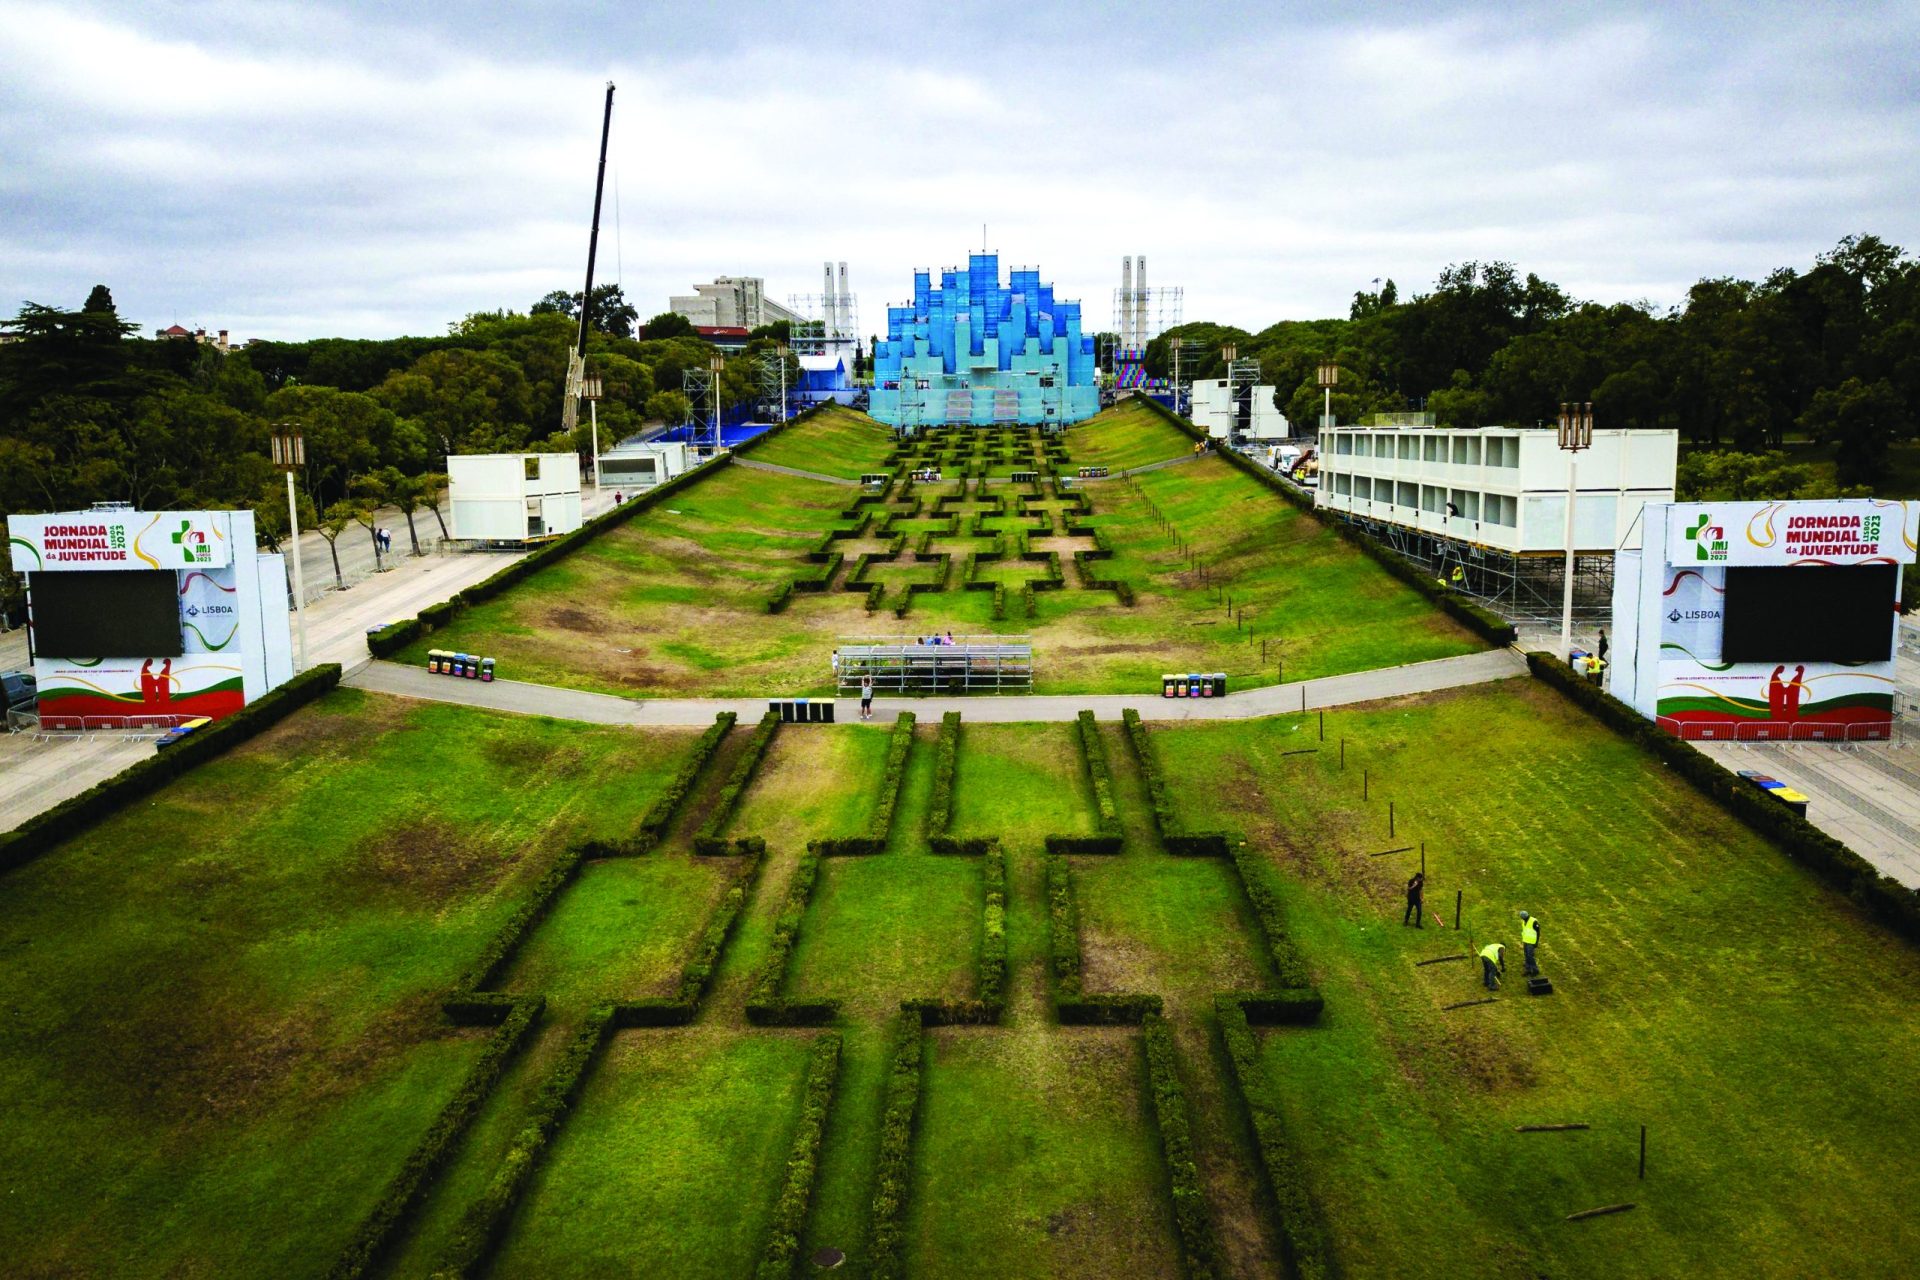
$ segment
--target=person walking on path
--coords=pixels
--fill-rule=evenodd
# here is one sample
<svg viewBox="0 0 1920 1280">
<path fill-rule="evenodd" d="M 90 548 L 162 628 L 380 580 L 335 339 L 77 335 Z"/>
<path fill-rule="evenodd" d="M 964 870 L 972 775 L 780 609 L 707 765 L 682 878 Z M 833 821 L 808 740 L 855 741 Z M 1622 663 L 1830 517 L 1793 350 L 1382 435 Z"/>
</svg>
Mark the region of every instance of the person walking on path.
<svg viewBox="0 0 1920 1280">
<path fill-rule="evenodd" d="M 1504 973 L 1504 947 L 1498 943 L 1491 943 L 1481 949 L 1479 953 L 1483 963 L 1483 984 L 1487 990 L 1496 992 L 1499 988 L 1499 975 Z"/>
<path fill-rule="evenodd" d="M 862 676 L 861 686 L 860 719 L 865 720 L 871 719 L 871 709 L 873 694 L 873 686 L 871 676 Z"/>
<path fill-rule="evenodd" d="M 1519 914 L 1521 921 L 1521 939 L 1523 947 L 1525 976 L 1532 977 L 1540 974 L 1536 961 L 1536 950 L 1539 940 L 1539 920 L 1523 909 Z"/>
<path fill-rule="evenodd" d="M 840 668 L 840 657 L 837 648 L 833 650 L 830 658 L 833 680 L 837 690 L 839 684 Z"/>
<path fill-rule="evenodd" d="M 1414 927 L 1423 927 L 1423 906 L 1424 872 L 1416 872 L 1406 884 L 1406 909 L 1403 915 L 1403 926 L 1411 922 Z"/>
</svg>

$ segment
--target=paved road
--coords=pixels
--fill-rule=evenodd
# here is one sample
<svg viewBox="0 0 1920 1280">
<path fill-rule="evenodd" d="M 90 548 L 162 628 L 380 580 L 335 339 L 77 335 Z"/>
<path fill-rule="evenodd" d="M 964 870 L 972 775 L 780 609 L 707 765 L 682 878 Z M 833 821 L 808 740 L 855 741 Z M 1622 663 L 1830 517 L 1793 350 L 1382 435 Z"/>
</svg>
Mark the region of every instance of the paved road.
<svg viewBox="0 0 1920 1280">
<path fill-rule="evenodd" d="M 1251 690 L 1215 699 L 1166 699 L 1150 695 L 1048 695 L 960 698 L 876 698 L 876 720 L 890 720 L 898 711 L 912 711 L 924 721 L 954 710 L 973 722 L 1069 721 L 1089 709 L 1102 719 L 1118 719 L 1124 709 L 1135 709 L 1143 718 L 1157 720 L 1241 719 L 1289 713 L 1477 684 L 1526 674 L 1525 660 L 1509 649 Z M 607 724 L 692 726 L 710 724 L 717 713 L 730 710 L 754 719 L 766 711 L 768 699 L 634 699 L 505 680 L 485 683 L 430 674 L 421 668 L 376 661 L 350 677 L 347 684 L 396 695 L 469 704 L 504 711 Z M 854 699 L 837 699 L 838 718 L 850 718 L 858 707 Z"/>
<path fill-rule="evenodd" d="M 859 487 L 859 480 L 835 476 L 763 462 L 735 455 L 729 455 L 731 462 L 736 465 L 754 470 L 802 478 L 844 487 Z"/>
</svg>

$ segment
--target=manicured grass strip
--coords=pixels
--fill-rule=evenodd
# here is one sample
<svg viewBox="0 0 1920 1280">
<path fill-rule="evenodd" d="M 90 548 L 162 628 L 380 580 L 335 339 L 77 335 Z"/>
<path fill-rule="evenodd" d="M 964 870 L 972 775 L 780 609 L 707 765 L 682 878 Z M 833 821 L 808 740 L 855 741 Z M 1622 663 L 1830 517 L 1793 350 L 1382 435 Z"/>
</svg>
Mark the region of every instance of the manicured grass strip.
<svg viewBox="0 0 1920 1280">
<path fill-rule="evenodd" d="M 1044 844 L 1050 853 L 1103 854 L 1119 853 L 1122 842 L 1122 830 L 1114 793 L 1113 779 L 1094 715 L 1091 711 L 1081 711 L 1075 723 L 1075 738 L 1090 785 L 1093 798 L 1098 835 L 1089 836 L 1070 834 L 1048 834 Z"/>
<path fill-rule="evenodd" d="M 765 862 L 765 840 L 756 837 L 738 842 L 743 856 L 749 860 L 737 883 L 728 889 L 704 926 L 700 939 L 682 971 L 677 991 L 672 997 L 639 999 L 622 1003 L 616 1009 L 617 1024 L 623 1027 L 683 1025 L 692 1022 L 709 987 L 722 953 L 744 911 L 745 904 Z"/>
<path fill-rule="evenodd" d="M 0 833 L 0 872 L 22 865 L 203 762 L 223 754 L 333 689 L 341 678 L 340 664 L 323 664 L 297 675 L 240 710 L 192 733 L 169 749 L 133 764 L 112 777 L 26 820 L 10 832 Z"/>
<path fill-rule="evenodd" d="M 976 970 L 975 996 L 962 1000 L 911 999 L 902 1002 L 902 1009 L 919 1012 L 925 1026 L 997 1023 L 1004 1012 L 1006 997 L 1007 951 L 1006 922 L 1006 854 L 997 840 L 987 840 L 976 855 L 981 857 L 984 882 L 981 943 Z"/>
<path fill-rule="evenodd" d="M 763 716 L 747 746 L 735 764 L 734 768 L 695 839 L 695 851 L 702 854 L 724 854 L 732 847 L 721 836 L 754 776 L 781 722 L 778 712 L 769 710 Z"/>
<path fill-rule="evenodd" d="M 1845 845 L 1755 789 L 1692 744 L 1673 737 L 1626 705 L 1578 676 L 1566 663 L 1546 652 L 1532 652 L 1527 659 L 1531 674 L 1617 733 L 1651 752 L 1692 786 L 1845 895 L 1861 903 L 1885 925 L 1909 941 L 1920 942 L 1920 890 L 1910 889 L 1883 873 Z"/>
<path fill-rule="evenodd" d="M 526 1125 L 514 1139 L 485 1192 L 465 1211 L 435 1272 L 436 1276 L 470 1277 L 480 1275 L 501 1238 L 528 1181 L 577 1098 L 588 1070 L 615 1027 L 614 1005 L 604 1003 L 593 1008 L 538 1093 Z"/>
<path fill-rule="evenodd" d="M 1175 855 L 1225 856 L 1235 841 L 1222 832 L 1188 832 L 1171 797 L 1161 766 L 1153 750 L 1148 732 L 1137 711 L 1126 707 L 1122 716 L 1127 737 L 1147 786 L 1155 828 L 1168 852 Z"/>
<path fill-rule="evenodd" d="M 936 763 L 932 804 L 929 813 L 927 827 L 929 836 L 944 834 L 950 825 L 952 817 L 954 783 L 961 715 L 958 711 L 950 711 L 943 714 L 936 746 Z"/>
<path fill-rule="evenodd" d="M 1056 1016 L 1062 1024 L 1111 1024 L 1138 1023 L 1144 1016 L 1162 1011 L 1162 997 L 1149 994 L 1085 994 L 1083 987 L 1083 963 L 1071 870 L 1063 855 L 1045 854 L 1045 864 L 1049 919 L 1050 954 Z"/>
<path fill-rule="evenodd" d="M 736 712 L 727 711 L 717 714 L 714 725 L 704 732 L 668 787 L 656 800 L 639 825 L 651 845 L 664 835 L 692 790 L 699 776 L 737 720 Z"/>
<path fill-rule="evenodd" d="M 788 894 L 776 919 L 766 956 L 749 992 L 746 1007 L 747 1020 L 759 1026 L 817 1025 L 831 1020 L 839 1010 L 837 999 L 790 1000 L 783 994 L 793 950 L 818 877 L 821 853 L 817 842 L 811 842 L 801 855 L 789 884 Z"/>
<path fill-rule="evenodd" d="M 576 877 L 587 855 L 585 846 L 574 846 L 562 852 L 498 930 L 492 935 L 442 1006 L 450 1018 L 461 1025 L 490 1025 L 503 1020 L 520 998 L 489 989 L 501 974 L 530 933 L 558 899 L 563 889 Z"/>
<path fill-rule="evenodd" d="M 1300 1280 L 1321 1280 L 1330 1274 L 1328 1251 L 1296 1149 L 1289 1137 L 1279 1108 L 1274 1103 L 1257 1042 L 1239 998 L 1223 995 L 1215 1001 L 1230 1066 L 1229 1078 L 1250 1118 L 1261 1165 L 1274 1200 L 1275 1226 L 1290 1273 Z"/>
<path fill-rule="evenodd" d="M 1211 1280 L 1220 1270 L 1219 1246 L 1208 1212 L 1194 1157 L 1190 1108 L 1180 1076 L 1173 1034 L 1166 1020 L 1156 1013 L 1145 1016 L 1142 1025 L 1153 1107 L 1171 1187 L 1174 1216 L 1181 1239 L 1188 1280 Z"/>
<path fill-rule="evenodd" d="M 801 1099 L 799 1115 L 785 1167 L 785 1176 L 775 1209 L 773 1225 L 756 1272 L 758 1280 L 780 1280 L 791 1275 L 798 1256 L 804 1225 L 815 1184 L 824 1132 L 840 1070 L 842 1042 L 838 1033 L 826 1033 L 814 1039 Z"/>
<path fill-rule="evenodd" d="M 884 852 L 905 774 L 907 757 L 911 747 L 915 717 L 912 712 L 900 712 L 890 734 L 887 757 L 879 791 L 879 798 L 864 835 L 826 838 L 816 842 L 824 855 L 870 855 Z"/>
<path fill-rule="evenodd" d="M 519 1001 L 490 1038 L 481 1055 L 399 1171 L 382 1192 L 377 1203 L 328 1273 L 329 1280 L 358 1280 L 381 1255 L 424 1201 L 424 1192 L 477 1114 L 515 1054 L 525 1045 L 542 1012 L 544 1001 L 536 997 Z"/>
<path fill-rule="evenodd" d="M 904 1010 L 896 1022 L 896 1045 L 886 1087 L 868 1236 L 871 1280 L 899 1280 L 905 1273 L 903 1253 L 906 1210 L 912 1183 L 912 1145 L 921 1089 L 924 1036 L 919 1014 Z"/>
<path fill-rule="evenodd" d="M 1319 993 L 1313 987 L 1311 973 L 1302 954 L 1286 930 L 1278 898 L 1271 882 L 1273 870 L 1267 861 L 1251 852 L 1245 840 L 1235 840 L 1231 847 L 1231 860 L 1250 905 L 1274 969 L 1278 986 L 1295 1016 L 1283 1020 L 1309 1020 L 1318 1015 L 1321 1003 Z"/>
</svg>

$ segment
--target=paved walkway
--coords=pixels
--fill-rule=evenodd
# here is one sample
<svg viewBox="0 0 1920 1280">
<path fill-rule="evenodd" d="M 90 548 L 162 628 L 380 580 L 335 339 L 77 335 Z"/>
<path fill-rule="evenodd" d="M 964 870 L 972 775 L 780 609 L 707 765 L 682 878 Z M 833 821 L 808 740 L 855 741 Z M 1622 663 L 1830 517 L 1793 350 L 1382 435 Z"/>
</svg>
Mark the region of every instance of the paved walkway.
<svg viewBox="0 0 1920 1280">
<path fill-rule="evenodd" d="M 1495 651 L 1232 693 L 1217 699 L 1167 699 L 1151 695 L 1046 695 L 960 698 L 875 698 L 875 719 L 889 721 L 898 711 L 913 711 L 921 720 L 932 720 L 952 709 L 972 722 L 1070 721 L 1085 709 L 1106 720 L 1117 719 L 1128 707 L 1151 720 L 1243 719 L 1289 713 L 1478 684 L 1527 674 L 1524 660 L 1510 649 Z M 765 713 L 769 699 L 635 699 L 504 680 L 487 683 L 430 674 L 421 668 L 376 661 L 348 678 L 347 684 L 379 692 L 601 724 L 696 726 L 710 724 L 717 713 L 730 709 L 748 719 Z M 851 719 L 858 707 L 854 698 L 837 699 L 837 717 Z"/>
<path fill-rule="evenodd" d="M 731 462 L 735 465 L 755 470 L 807 479 L 844 487 L 859 487 L 859 480 L 835 476 L 763 462 L 751 458 L 729 455 Z"/>
</svg>

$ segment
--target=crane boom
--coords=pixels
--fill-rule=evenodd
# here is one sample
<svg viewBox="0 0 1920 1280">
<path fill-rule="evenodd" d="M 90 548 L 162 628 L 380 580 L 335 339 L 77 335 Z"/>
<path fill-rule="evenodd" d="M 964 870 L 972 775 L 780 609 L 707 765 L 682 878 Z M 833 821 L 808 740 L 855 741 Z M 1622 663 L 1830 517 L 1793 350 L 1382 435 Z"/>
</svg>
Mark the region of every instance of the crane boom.
<svg viewBox="0 0 1920 1280">
<path fill-rule="evenodd" d="M 563 430 L 570 432 L 578 426 L 578 403 L 583 390 L 584 372 L 584 352 L 587 339 L 602 203 L 611 114 L 615 85 L 609 80 L 606 90 L 585 284 L 581 297 L 577 342 L 570 355 L 566 388 L 563 400 Z"/>
</svg>

